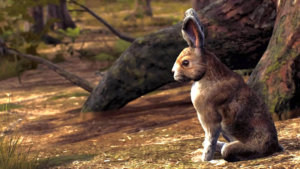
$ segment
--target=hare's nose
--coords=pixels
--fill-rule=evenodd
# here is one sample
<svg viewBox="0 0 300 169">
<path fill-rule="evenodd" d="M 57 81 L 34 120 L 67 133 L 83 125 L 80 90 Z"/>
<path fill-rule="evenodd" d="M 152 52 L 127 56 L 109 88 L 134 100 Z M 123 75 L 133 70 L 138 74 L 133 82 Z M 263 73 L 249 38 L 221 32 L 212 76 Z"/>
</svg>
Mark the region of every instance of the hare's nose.
<svg viewBox="0 0 300 169">
<path fill-rule="evenodd" d="M 176 73 L 174 72 L 176 71 L 172 70 L 172 74 Z"/>
</svg>

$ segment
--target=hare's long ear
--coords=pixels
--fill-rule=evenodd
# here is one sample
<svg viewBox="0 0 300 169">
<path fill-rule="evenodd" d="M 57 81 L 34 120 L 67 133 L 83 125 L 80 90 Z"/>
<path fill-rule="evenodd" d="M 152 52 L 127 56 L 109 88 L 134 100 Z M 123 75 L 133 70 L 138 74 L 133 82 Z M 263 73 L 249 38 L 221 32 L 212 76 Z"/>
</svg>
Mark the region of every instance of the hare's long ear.
<svg viewBox="0 0 300 169">
<path fill-rule="evenodd" d="M 196 11 L 195 10 L 191 8 L 192 9 L 188 9 L 185 13 L 185 17 L 183 21 L 182 31 L 183 37 L 187 42 L 189 46 L 195 48 L 195 47 L 202 48 L 203 48 L 204 44 L 205 37 L 204 36 L 204 30 Z"/>
</svg>

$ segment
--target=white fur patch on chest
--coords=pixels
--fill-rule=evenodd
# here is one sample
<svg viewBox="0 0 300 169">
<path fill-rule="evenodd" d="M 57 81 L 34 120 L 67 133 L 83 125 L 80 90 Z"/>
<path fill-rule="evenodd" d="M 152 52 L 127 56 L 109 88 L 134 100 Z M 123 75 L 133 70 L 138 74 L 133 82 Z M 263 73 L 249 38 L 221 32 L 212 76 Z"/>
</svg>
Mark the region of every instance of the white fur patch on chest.
<svg viewBox="0 0 300 169">
<path fill-rule="evenodd" d="M 192 84 L 191 93 L 191 99 L 193 104 L 197 111 L 200 109 L 196 107 L 199 107 L 200 105 L 198 104 L 201 104 L 201 101 L 204 97 L 205 93 L 207 89 L 207 88 L 198 81 Z"/>
</svg>

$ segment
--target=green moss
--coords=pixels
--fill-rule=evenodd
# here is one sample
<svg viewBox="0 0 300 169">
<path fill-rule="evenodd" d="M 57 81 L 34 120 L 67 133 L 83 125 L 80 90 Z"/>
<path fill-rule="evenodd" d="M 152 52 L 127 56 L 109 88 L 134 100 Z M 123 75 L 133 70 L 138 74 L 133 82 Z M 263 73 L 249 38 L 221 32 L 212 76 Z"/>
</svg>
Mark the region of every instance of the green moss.
<svg viewBox="0 0 300 169">
<path fill-rule="evenodd" d="M 296 29 L 300 26 L 298 26 L 300 21 L 300 16 L 299 18 L 300 12 L 296 12 L 293 16 L 291 20 L 291 23 L 294 29 Z"/>
<path fill-rule="evenodd" d="M 286 23 L 284 23 L 287 17 L 286 15 L 282 17 L 281 18 L 279 25 L 278 25 L 274 35 L 277 39 L 278 44 L 279 43 L 283 43 L 283 36 L 282 36 L 285 30 L 285 28 L 284 30 L 285 26 L 284 24 Z"/>
<path fill-rule="evenodd" d="M 277 62 L 274 63 L 269 66 L 266 71 L 266 74 L 268 74 L 275 71 L 276 70 L 277 70 L 283 65 L 277 61 Z"/>
<path fill-rule="evenodd" d="M 167 36 L 163 33 L 159 33 L 158 35 L 157 33 L 155 37 L 158 39 L 163 39 Z"/>
<path fill-rule="evenodd" d="M 289 54 L 292 58 L 295 58 L 300 54 L 294 50 L 291 50 Z M 299 48 L 300 46 L 296 47 Z"/>
<path fill-rule="evenodd" d="M 269 101 L 269 109 L 270 113 L 275 113 L 275 109 L 277 104 L 278 104 L 279 96 L 277 95 L 272 95 L 276 97 L 274 99 L 273 97 L 270 103 Z"/>
<path fill-rule="evenodd" d="M 104 53 L 100 53 L 102 54 L 99 54 L 94 57 L 96 59 L 94 60 L 103 61 L 113 61 L 117 59 L 113 56 L 109 54 Z"/>
<path fill-rule="evenodd" d="M 137 67 L 136 62 L 136 58 L 130 58 L 129 62 L 131 62 L 129 64 L 133 67 Z M 128 56 L 127 58 L 129 58 Z M 125 58 L 125 57 L 124 56 L 124 58 Z"/>
<path fill-rule="evenodd" d="M 112 67 L 112 69 L 109 69 L 109 73 L 113 76 L 111 77 L 118 77 L 120 73 L 119 74 L 120 70 L 119 67 L 114 67 L 116 66 Z"/>
<path fill-rule="evenodd" d="M 118 39 L 115 44 L 114 47 L 114 49 L 117 53 L 121 53 L 125 51 L 125 50 L 132 44 L 128 42 L 120 39 Z"/>
<path fill-rule="evenodd" d="M 135 69 L 127 70 L 132 73 L 130 74 L 132 74 L 138 77 L 138 78 L 142 78 L 145 73 L 144 71 L 143 73 L 143 70 Z"/>
<path fill-rule="evenodd" d="M 136 38 L 136 42 L 140 44 L 142 44 L 143 43 L 145 38 L 143 37 L 141 37 L 137 39 Z"/>
</svg>

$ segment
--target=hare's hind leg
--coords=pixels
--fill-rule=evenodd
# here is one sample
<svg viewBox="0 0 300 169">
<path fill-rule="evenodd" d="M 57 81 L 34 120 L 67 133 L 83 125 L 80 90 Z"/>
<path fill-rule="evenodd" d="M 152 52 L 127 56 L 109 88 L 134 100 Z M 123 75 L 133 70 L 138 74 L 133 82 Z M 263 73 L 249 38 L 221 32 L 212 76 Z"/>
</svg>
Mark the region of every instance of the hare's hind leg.
<svg viewBox="0 0 300 169">
<path fill-rule="evenodd" d="M 225 140 L 229 142 L 232 142 L 236 140 L 230 135 L 223 132 L 222 131 L 222 135 Z"/>
<path fill-rule="evenodd" d="M 223 147 L 226 143 L 225 142 L 217 141 L 216 150 L 214 151 L 221 153 L 221 151 Z"/>
<path fill-rule="evenodd" d="M 226 161 L 231 162 L 242 161 L 249 160 L 261 157 L 261 153 L 260 153 L 256 150 L 244 144 L 239 141 L 236 141 L 225 144 L 224 147 L 223 145 L 221 152 L 222 156 Z"/>
<path fill-rule="evenodd" d="M 226 143 L 225 142 L 217 141 L 216 152 L 221 152 L 221 151 L 223 147 Z M 234 140 L 234 138 L 233 137 L 229 135 L 224 133 L 223 131 L 222 134 L 223 138 L 225 138 L 225 140 L 229 142 L 233 142 Z"/>
</svg>

